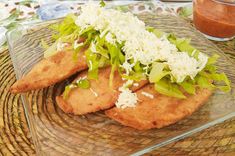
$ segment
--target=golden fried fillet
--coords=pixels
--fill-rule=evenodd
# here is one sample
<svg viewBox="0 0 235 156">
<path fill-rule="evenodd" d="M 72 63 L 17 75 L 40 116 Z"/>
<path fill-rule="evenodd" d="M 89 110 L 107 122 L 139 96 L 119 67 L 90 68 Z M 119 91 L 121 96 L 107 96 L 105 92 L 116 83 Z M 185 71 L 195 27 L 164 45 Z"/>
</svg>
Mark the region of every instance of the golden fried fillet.
<svg viewBox="0 0 235 156">
<path fill-rule="evenodd" d="M 61 51 L 50 57 L 46 58 L 43 59 L 34 66 L 29 73 L 28 73 L 19 80 L 12 85 L 10 89 L 10 92 L 15 93 L 25 92 L 31 90 L 44 88 L 54 84 L 67 78 L 73 74 L 79 71 L 86 69 L 87 67 L 85 56 L 84 57 L 83 52 L 79 53 L 79 55 L 77 61 L 73 61 L 73 52 L 71 51 Z"/>
<path fill-rule="evenodd" d="M 98 80 L 90 80 L 90 88 L 88 89 L 75 88 L 70 91 L 67 98 L 65 100 L 62 95 L 56 97 L 56 101 L 58 105 L 64 112 L 68 113 L 72 113 L 76 115 L 80 115 L 101 110 L 107 109 L 113 106 L 118 97 L 119 92 L 118 88 L 123 85 L 124 82 L 118 72 L 114 73 L 113 85 L 111 88 L 109 85 L 110 66 L 99 70 Z M 148 82 L 145 80 L 138 82 L 139 85 L 135 87 L 132 88 L 133 91 L 136 90 L 146 84 Z M 76 80 L 85 76 L 87 76 L 87 71 L 83 71 L 85 72 L 80 73 Z"/>
<path fill-rule="evenodd" d="M 105 111 L 105 114 L 109 117 L 119 122 L 124 125 L 132 127 L 136 129 L 143 130 L 154 128 L 159 128 L 175 123 L 185 117 L 191 115 L 195 111 L 202 105 L 205 103 L 212 93 L 213 92 L 206 89 L 198 89 L 196 95 L 187 96 L 187 99 L 179 99 L 163 95 L 156 92 L 153 85 L 146 85 L 141 89 L 136 92 L 138 97 L 139 101 L 135 107 L 131 107 L 123 109 L 115 107 Z M 146 95 L 146 93 L 153 94 L 153 99 Z"/>
</svg>

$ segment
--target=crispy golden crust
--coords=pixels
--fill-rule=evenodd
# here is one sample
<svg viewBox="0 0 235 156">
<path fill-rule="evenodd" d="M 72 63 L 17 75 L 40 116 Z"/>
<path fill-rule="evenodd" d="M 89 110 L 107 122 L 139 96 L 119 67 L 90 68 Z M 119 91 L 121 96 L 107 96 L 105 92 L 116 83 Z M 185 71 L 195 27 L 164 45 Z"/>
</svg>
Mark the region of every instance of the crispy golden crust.
<svg viewBox="0 0 235 156">
<path fill-rule="evenodd" d="M 72 57 L 74 52 L 70 51 L 62 51 L 64 52 L 59 52 L 56 54 L 48 58 L 44 58 L 33 67 L 29 73 L 24 76 L 19 80 L 13 84 L 10 89 L 10 92 L 15 93 L 25 92 L 31 90 L 39 89 L 47 87 L 54 84 L 67 78 L 73 74 L 79 71 L 86 69 L 87 67 L 86 61 L 84 56 L 81 52 L 77 61 L 73 61 Z"/>
<path fill-rule="evenodd" d="M 80 115 L 101 110 L 107 109 L 113 106 L 119 94 L 118 89 L 124 82 L 120 76 L 118 72 L 115 73 L 113 83 L 113 87 L 110 87 L 109 84 L 110 66 L 99 70 L 98 80 L 90 80 L 90 85 L 91 85 L 90 89 L 87 89 L 75 88 L 71 90 L 66 100 L 61 96 L 56 97 L 56 100 L 58 105 L 64 112 L 68 113 L 72 113 L 76 115 Z M 136 90 L 141 87 L 147 83 L 147 81 L 141 81 L 138 86 L 131 89 Z M 76 80 L 82 77 L 87 76 L 87 71 L 83 71 L 85 72 L 80 73 Z"/>
<path fill-rule="evenodd" d="M 142 88 L 136 92 L 139 99 L 139 101 L 136 106 L 137 107 L 131 108 L 120 109 L 115 107 L 105 111 L 106 115 L 115 120 L 126 126 L 132 127 L 136 129 L 143 130 L 154 128 L 159 128 L 175 123 L 185 117 L 190 115 L 198 109 L 202 105 L 205 103 L 212 93 L 212 92 L 206 89 L 201 89 L 197 91 L 196 95 L 187 96 L 187 99 L 180 100 L 175 98 L 162 95 L 158 93 L 154 90 L 153 85 L 147 85 Z M 152 99 L 142 94 L 142 92 L 146 92 L 154 95 L 154 98 Z"/>
<path fill-rule="evenodd" d="M 56 101 L 58 105 L 64 112 L 68 113 L 72 113 L 73 111 L 73 107 L 72 109 L 71 105 L 68 105 L 65 100 L 64 100 L 62 96 L 57 96 L 56 99 Z"/>
</svg>

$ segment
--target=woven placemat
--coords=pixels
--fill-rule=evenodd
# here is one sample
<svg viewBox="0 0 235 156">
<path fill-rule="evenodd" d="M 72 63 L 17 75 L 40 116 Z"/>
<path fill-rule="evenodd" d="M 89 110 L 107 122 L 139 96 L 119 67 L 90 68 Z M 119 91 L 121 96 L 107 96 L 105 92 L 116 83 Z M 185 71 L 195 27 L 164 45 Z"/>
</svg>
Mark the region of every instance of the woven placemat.
<svg viewBox="0 0 235 156">
<path fill-rule="evenodd" d="M 0 52 L 0 106 L 0 154 L 4 155 L 31 155 L 35 154 L 34 146 L 31 139 L 28 127 L 24 113 L 23 105 L 21 100 L 20 95 L 14 95 L 8 92 L 9 88 L 16 80 L 12 63 L 9 54 L 8 50 Z"/>
</svg>

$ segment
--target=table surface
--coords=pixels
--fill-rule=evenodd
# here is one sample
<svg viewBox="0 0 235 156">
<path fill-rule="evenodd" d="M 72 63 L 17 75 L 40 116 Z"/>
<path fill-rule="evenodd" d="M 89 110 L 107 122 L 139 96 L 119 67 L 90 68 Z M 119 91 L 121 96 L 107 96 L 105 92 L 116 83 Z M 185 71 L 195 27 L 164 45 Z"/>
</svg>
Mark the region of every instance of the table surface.
<svg viewBox="0 0 235 156">
<path fill-rule="evenodd" d="M 7 83 L 12 83 L 16 80 L 14 75 L 13 68 L 8 51 L 8 49 L 4 48 L 6 50 L 1 50 L 0 55 L 0 85 L 1 83 L 0 92 L 0 155 L 34 155 L 35 153 L 34 147 L 32 143 L 31 137 L 26 122 L 24 115 L 24 111 L 20 101 L 20 95 L 12 95 L 7 91 L 8 87 Z M 209 128 L 177 142 L 173 143 L 157 149 L 146 155 L 222 155 L 220 156 L 229 155 L 235 155 L 235 117 L 222 123 Z M 221 49 L 235 62 L 235 39 L 227 42 L 213 42 Z M 181 6 L 189 5 L 185 3 L 180 4 L 176 3 L 170 3 L 171 7 L 176 10 Z M 12 99 L 13 103 L 7 105 L 3 105 L 4 101 L 6 97 Z M 190 18 L 186 18 L 187 22 L 192 22 Z M 24 119 L 24 121 L 19 121 L 20 118 Z M 191 17 L 188 14 L 187 17 Z"/>
</svg>

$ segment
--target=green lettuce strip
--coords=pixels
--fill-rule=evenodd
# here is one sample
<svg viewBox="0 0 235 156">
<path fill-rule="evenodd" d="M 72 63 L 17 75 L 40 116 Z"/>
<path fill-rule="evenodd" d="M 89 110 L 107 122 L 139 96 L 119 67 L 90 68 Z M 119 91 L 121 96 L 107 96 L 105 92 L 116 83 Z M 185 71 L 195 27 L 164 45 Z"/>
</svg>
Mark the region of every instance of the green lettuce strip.
<svg viewBox="0 0 235 156">
<path fill-rule="evenodd" d="M 90 83 L 88 79 L 80 79 L 75 82 L 71 84 L 66 86 L 65 89 L 64 93 L 63 94 L 63 98 L 66 99 L 68 98 L 69 92 L 72 90 L 70 89 L 79 88 L 86 89 L 90 88 Z"/>
</svg>

